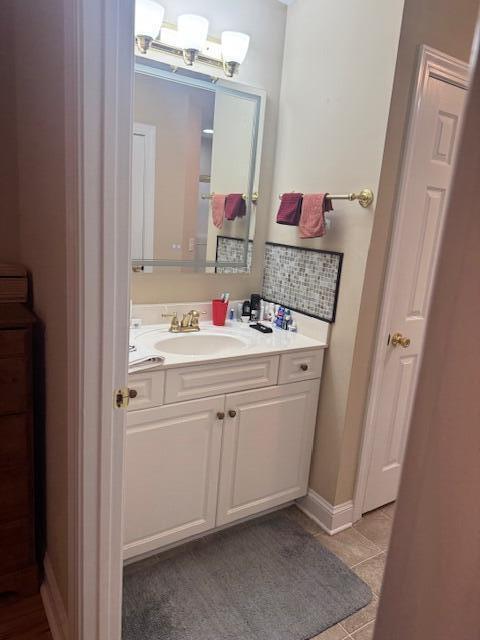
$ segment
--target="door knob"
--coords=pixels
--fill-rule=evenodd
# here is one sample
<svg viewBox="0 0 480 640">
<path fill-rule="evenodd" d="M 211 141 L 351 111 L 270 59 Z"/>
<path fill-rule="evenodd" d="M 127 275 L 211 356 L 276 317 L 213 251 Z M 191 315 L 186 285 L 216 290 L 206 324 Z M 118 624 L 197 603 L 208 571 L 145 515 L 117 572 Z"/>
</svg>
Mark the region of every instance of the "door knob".
<svg viewBox="0 0 480 640">
<path fill-rule="evenodd" d="M 235 410 L 229 410 L 228 415 L 232 418 L 236 417 L 237 413 Z"/>
<path fill-rule="evenodd" d="M 129 389 L 129 390 L 128 394 L 130 399 L 133 399 L 137 397 L 138 395 L 138 394 L 137 390 L 133 389 Z"/>
<path fill-rule="evenodd" d="M 391 339 L 391 343 L 393 347 L 400 346 L 404 348 L 408 348 L 411 344 L 411 340 L 407 337 L 404 336 L 400 333 L 398 332 L 393 335 Z"/>
<path fill-rule="evenodd" d="M 225 416 L 225 413 L 221 412 L 218 412 L 217 415 L 217 419 L 220 420 L 224 420 Z"/>
</svg>

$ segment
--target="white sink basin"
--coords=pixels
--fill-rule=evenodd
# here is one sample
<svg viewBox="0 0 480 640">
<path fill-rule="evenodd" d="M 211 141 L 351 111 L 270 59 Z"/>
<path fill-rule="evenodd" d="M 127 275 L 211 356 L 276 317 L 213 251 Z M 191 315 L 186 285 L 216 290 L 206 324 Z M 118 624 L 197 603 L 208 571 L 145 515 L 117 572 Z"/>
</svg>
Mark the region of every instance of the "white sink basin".
<svg viewBox="0 0 480 640">
<path fill-rule="evenodd" d="M 201 331 L 197 333 L 183 334 L 156 334 L 150 344 L 156 350 L 162 353 L 179 355 L 196 356 L 231 354 L 241 351 L 249 346 L 249 341 L 239 336 L 229 335 L 211 332 L 207 333 L 202 333 Z"/>
</svg>

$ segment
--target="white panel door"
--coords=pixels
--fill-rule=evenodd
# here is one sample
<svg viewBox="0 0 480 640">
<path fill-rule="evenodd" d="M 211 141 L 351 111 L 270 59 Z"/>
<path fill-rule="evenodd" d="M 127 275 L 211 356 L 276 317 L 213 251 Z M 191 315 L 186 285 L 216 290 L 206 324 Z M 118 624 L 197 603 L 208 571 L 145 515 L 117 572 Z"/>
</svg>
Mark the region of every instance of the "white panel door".
<svg viewBox="0 0 480 640">
<path fill-rule="evenodd" d="M 124 489 L 124 557 L 129 558 L 212 528 L 215 522 L 224 404 L 224 396 L 150 409 L 129 412 L 127 418 Z"/>
<path fill-rule="evenodd" d="M 217 516 L 217 525 L 222 525 L 282 504 L 306 494 L 318 403 L 319 379 L 254 391 L 250 391 L 227 395 Z"/>
<path fill-rule="evenodd" d="M 402 463 L 422 350 L 437 256 L 443 223 L 447 193 L 452 175 L 453 164 L 466 90 L 429 75 L 423 101 L 420 106 L 419 119 L 414 141 L 413 158 L 403 186 L 404 192 L 403 204 L 400 208 L 389 269 L 385 298 L 389 301 L 387 334 L 379 336 L 386 346 L 381 352 L 384 358 L 379 364 L 378 384 L 375 395 L 374 440 L 363 508 L 364 513 L 396 499 Z M 394 334 L 399 334 L 408 341 L 395 345 Z"/>
</svg>

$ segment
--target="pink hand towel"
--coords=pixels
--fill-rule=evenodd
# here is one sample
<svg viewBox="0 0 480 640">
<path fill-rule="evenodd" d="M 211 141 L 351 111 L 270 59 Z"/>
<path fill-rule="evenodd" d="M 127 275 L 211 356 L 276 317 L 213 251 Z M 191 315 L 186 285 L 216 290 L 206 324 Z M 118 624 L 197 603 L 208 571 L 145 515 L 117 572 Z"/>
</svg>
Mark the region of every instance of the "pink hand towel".
<svg viewBox="0 0 480 640">
<path fill-rule="evenodd" d="M 325 236 L 326 231 L 325 216 L 325 212 L 329 211 L 333 211 L 333 207 L 327 194 L 304 194 L 299 225 L 299 234 L 300 238 L 313 238 Z"/>
<path fill-rule="evenodd" d="M 231 221 L 237 218 L 246 216 L 246 204 L 242 194 L 230 194 L 226 197 L 225 208 L 225 219 Z"/>
<path fill-rule="evenodd" d="M 303 194 L 299 193 L 284 193 L 281 197 L 281 201 L 277 215 L 276 222 L 279 224 L 295 226 L 299 224 Z"/>
<path fill-rule="evenodd" d="M 224 217 L 226 196 L 221 194 L 214 193 L 211 200 L 212 218 L 213 223 L 217 228 L 221 229 L 223 225 L 223 221 Z"/>
</svg>

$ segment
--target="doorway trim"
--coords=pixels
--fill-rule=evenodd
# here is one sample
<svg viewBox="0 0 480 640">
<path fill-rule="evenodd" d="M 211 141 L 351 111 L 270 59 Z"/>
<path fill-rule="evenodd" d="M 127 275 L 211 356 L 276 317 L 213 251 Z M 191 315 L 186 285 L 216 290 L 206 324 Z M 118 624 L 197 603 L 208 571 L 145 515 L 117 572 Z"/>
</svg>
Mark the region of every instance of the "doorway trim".
<svg viewBox="0 0 480 640">
<path fill-rule="evenodd" d="M 372 366 L 366 412 L 353 501 L 353 522 L 358 521 L 362 516 L 375 435 L 375 421 L 380 394 L 382 378 L 382 365 L 387 347 L 385 337 L 388 333 L 390 313 L 393 300 L 393 275 L 395 268 L 394 264 L 399 252 L 399 236 L 398 232 L 400 221 L 399 212 L 403 209 L 406 196 L 406 182 L 412 165 L 420 111 L 427 89 L 427 83 L 430 76 L 467 90 L 469 82 L 469 65 L 449 55 L 422 44 L 419 50 L 419 58 L 416 77 L 416 83 L 411 102 L 405 149 L 403 156 L 400 181 L 396 199 L 396 203 L 386 275 L 379 318 L 374 358 Z"/>
<path fill-rule="evenodd" d="M 114 390 L 126 386 L 128 357 L 130 254 L 130 176 L 132 125 L 134 0 L 65 0 L 64 7 L 65 148 L 67 255 L 68 383 L 68 562 L 68 639 L 73 640 L 121 640 L 122 570 L 122 495 L 125 419 L 125 411 L 114 407 Z"/>
</svg>

